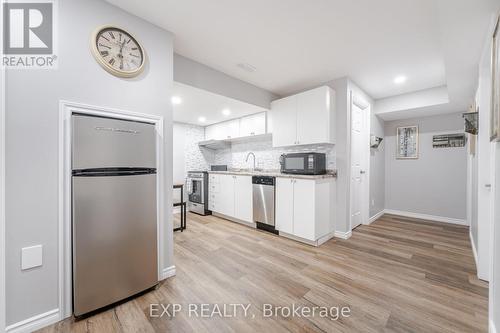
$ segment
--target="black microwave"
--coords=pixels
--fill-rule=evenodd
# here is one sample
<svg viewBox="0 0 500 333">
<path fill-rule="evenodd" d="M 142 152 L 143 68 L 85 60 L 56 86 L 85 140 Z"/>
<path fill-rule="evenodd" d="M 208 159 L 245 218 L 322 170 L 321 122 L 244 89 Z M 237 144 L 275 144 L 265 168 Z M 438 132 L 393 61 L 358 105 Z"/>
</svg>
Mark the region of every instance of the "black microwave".
<svg viewBox="0 0 500 333">
<path fill-rule="evenodd" d="M 316 153 L 313 152 L 309 153 L 299 153 L 283 154 L 280 158 L 281 172 L 289 174 L 316 175 L 326 174 L 326 154 L 322 153 Z"/>
</svg>

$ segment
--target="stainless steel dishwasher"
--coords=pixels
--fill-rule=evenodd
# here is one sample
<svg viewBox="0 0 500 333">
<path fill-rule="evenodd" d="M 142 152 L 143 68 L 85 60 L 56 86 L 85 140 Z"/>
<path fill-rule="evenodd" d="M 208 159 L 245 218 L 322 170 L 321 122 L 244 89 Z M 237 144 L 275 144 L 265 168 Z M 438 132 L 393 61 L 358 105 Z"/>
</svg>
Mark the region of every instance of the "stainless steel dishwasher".
<svg viewBox="0 0 500 333">
<path fill-rule="evenodd" d="M 252 176 L 253 192 L 253 218 L 257 228 L 277 234 L 279 233 L 275 228 L 275 177 L 267 176 Z"/>
</svg>

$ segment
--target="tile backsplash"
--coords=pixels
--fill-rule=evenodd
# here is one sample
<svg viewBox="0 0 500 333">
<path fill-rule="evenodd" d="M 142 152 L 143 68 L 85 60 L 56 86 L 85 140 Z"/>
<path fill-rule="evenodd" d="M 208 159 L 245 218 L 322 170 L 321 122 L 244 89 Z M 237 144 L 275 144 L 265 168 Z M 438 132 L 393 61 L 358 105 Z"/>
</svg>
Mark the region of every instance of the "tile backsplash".
<svg viewBox="0 0 500 333">
<path fill-rule="evenodd" d="M 285 153 L 304 152 L 316 152 L 325 153 L 327 157 L 326 161 L 327 165 L 327 169 L 336 169 L 335 150 L 335 146 L 330 144 L 320 145 L 309 145 L 294 147 L 272 148 L 272 138 L 267 137 L 265 138 L 252 138 L 247 141 L 241 142 L 233 142 L 231 148 L 219 150 L 215 151 L 214 164 L 225 164 L 232 168 L 251 168 L 253 165 L 252 156 L 247 163 L 246 159 L 248 152 L 254 152 L 256 159 L 256 167 L 263 169 L 280 169 L 279 159 L 281 155 Z"/>
<path fill-rule="evenodd" d="M 281 154 L 299 152 L 318 152 L 326 154 L 327 169 L 336 169 L 335 149 L 335 145 L 309 145 L 296 147 L 272 148 L 272 138 L 268 136 L 264 137 L 253 137 L 243 141 L 233 142 L 230 148 L 217 150 L 212 150 L 198 146 L 198 142 L 204 141 L 204 128 L 199 126 L 179 123 L 174 123 L 174 181 L 181 181 L 185 178 L 186 172 L 194 170 L 209 170 L 210 165 L 219 164 L 224 164 L 231 168 L 251 168 L 253 165 L 252 156 L 247 163 L 246 159 L 248 152 L 254 152 L 256 159 L 256 168 L 276 170 L 280 168 L 279 159 Z"/>
</svg>

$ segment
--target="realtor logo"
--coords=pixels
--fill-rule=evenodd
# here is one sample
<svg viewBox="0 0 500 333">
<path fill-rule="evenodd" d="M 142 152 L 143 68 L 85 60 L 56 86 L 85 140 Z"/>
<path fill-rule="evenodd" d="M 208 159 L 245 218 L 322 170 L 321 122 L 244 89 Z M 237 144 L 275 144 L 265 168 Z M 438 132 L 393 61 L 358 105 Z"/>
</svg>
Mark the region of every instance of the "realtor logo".
<svg viewBox="0 0 500 333">
<path fill-rule="evenodd" d="M 55 20 L 54 9 L 55 5 L 54 1 L 48 0 L 43 1 L 31 0 L 30 2 L 16 1 L 11 1 L 3 3 L 3 29 L 4 33 L 3 40 L 3 65 L 12 68 L 55 68 L 57 57 L 54 53 Z"/>
</svg>

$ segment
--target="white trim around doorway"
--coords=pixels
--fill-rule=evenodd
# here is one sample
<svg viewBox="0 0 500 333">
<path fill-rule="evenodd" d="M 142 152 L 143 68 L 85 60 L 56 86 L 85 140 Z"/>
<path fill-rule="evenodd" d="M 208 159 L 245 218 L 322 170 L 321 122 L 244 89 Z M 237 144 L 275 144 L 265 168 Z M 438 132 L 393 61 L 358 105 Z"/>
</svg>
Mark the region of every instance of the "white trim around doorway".
<svg viewBox="0 0 500 333">
<path fill-rule="evenodd" d="M 157 196 L 158 262 L 158 282 L 175 274 L 175 265 L 165 269 L 161 266 L 164 261 L 164 247 L 165 243 L 164 230 L 166 219 L 164 206 L 166 189 L 165 190 L 164 159 L 164 142 L 163 117 L 83 104 L 65 101 L 60 101 L 59 120 L 59 222 L 58 226 L 59 256 L 59 321 L 72 315 L 72 283 L 71 260 L 71 136 L 71 114 L 76 113 L 109 117 L 126 120 L 132 120 L 152 123 L 156 126 L 157 138 Z"/>
</svg>

